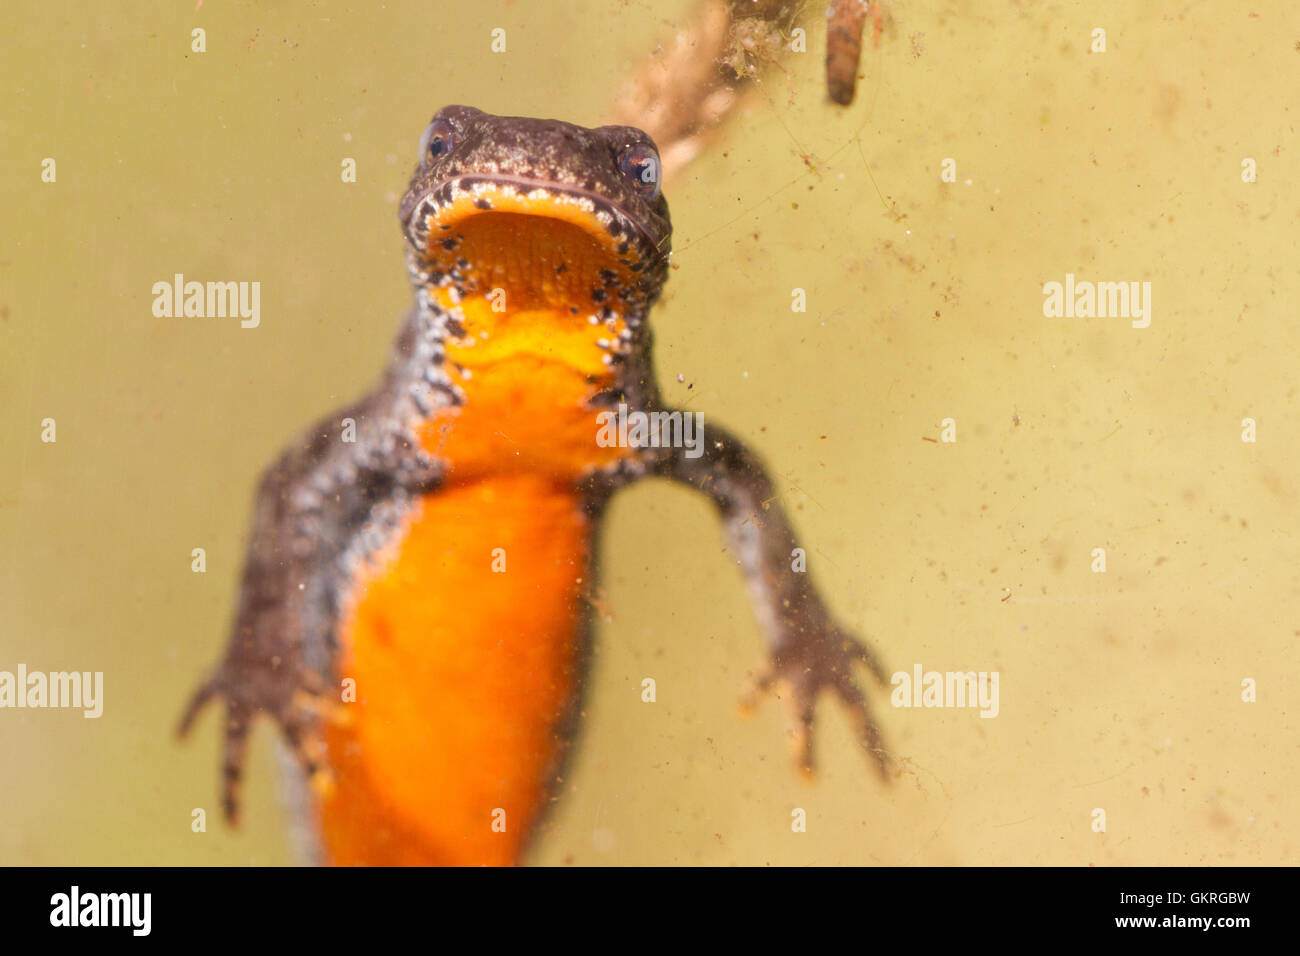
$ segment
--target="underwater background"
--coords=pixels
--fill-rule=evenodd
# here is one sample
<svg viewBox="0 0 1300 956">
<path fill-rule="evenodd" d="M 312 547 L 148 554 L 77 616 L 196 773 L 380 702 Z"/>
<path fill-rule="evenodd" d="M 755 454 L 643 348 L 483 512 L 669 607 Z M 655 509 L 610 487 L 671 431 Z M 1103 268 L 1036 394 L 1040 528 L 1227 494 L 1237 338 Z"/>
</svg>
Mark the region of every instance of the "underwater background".
<svg viewBox="0 0 1300 956">
<path fill-rule="evenodd" d="M 875 645 L 887 669 L 999 672 L 999 711 L 890 707 L 888 689 L 872 688 L 873 709 L 901 771 L 882 785 L 833 701 L 819 707 L 817 780 L 809 785 L 793 770 L 779 700 L 742 720 L 736 702 L 763 659 L 756 622 L 710 505 L 685 489 L 648 481 L 617 496 L 602 532 L 596 651 L 572 766 L 528 859 L 537 864 L 1289 864 L 1300 850 L 1297 655 L 1300 644 L 1300 425 L 1296 383 L 1300 153 L 1300 14 L 1292 3 L 892 2 L 880 47 L 865 42 L 856 102 L 844 109 L 825 100 L 821 5 L 809 5 L 807 52 L 783 57 L 697 159 L 664 182 L 675 226 L 673 272 L 652 320 L 664 396 L 747 438 L 765 457 L 831 608 Z M 429 116 L 446 103 L 597 126 L 635 65 L 689 19 L 690 2 L 3 4 L 0 29 L 0 669 L 104 671 L 104 714 L 0 709 L 0 864 L 290 864 L 270 723 L 256 732 L 238 831 L 219 820 L 217 709 L 180 745 L 172 730 L 191 689 L 226 646 L 258 472 L 308 425 L 374 384 L 409 298 L 396 211 Z M 151 286 L 174 276 L 261 282 L 261 321 L 154 318 Z M 1151 322 L 1045 316 L 1043 285 L 1078 280 L 1151 282 Z M 489 51 L 492 29 L 506 29 L 507 53 Z M 57 159 L 57 182 L 41 182 L 43 158 Z M 345 157 L 357 160 L 357 183 L 340 182 Z M 658 702 L 641 702 L 643 678 L 656 679 Z M 57 443 L 41 442 L 43 419 L 57 420 Z M 191 831 L 193 809 L 207 808 L 207 832 Z M 206 30 L 206 53 L 191 52 L 193 28 Z M 807 811 L 807 833 L 791 832 L 794 809 Z M 195 547 L 206 549 L 206 573 L 190 570 Z"/>
</svg>

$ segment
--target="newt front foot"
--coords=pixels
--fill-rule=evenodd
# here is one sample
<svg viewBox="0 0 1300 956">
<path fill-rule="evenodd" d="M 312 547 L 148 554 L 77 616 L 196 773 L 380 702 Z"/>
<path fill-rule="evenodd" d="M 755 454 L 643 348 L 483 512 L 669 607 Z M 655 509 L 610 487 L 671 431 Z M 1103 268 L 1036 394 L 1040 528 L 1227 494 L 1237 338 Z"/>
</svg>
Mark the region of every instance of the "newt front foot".
<svg viewBox="0 0 1300 956">
<path fill-rule="evenodd" d="M 252 672 L 226 660 L 194 693 L 178 725 L 177 735 L 184 739 L 198 715 L 209 702 L 219 696 L 226 700 L 226 714 L 222 767 L 224 816 L 232 824 L 238 823 L 243 773 L 249 735 L 258 714 L 267 714 L 278 724 L 291 750 L 318 792 L 329 787 L 329 773 L 320 762 L 324 751 L 318 729 L 325 702 L 324 687 L 313 673 L 303 671 L 289 679 L 290 675 L 273 666 Z M 284 688 L 294 688 L 286 694 Z"/>
<path fill-rule="evenodd" d="M 882 687 L 888 687 L 888 676 L 869 647 L 853 635 L 832 625 L 829 629 L 808 630 L 794 634 L 778 648 L 770 652 L 767 665 L 756 679 L 744 703 L 747 709 L 753 709 L 761 695 L 771 691 L 786 703 L 792 754 L 800 771 L 809 777 L 814 773 L 813 736 L 816 702 L 820 693 L 827 690 L 837 696 L 850 717 L 858 741 L 873 760 L 882 779 L 890 780 L 891 759 L 872 716 L 865 694 L 853 672 L 854 662 L 864 663 Z"/>
</svg>

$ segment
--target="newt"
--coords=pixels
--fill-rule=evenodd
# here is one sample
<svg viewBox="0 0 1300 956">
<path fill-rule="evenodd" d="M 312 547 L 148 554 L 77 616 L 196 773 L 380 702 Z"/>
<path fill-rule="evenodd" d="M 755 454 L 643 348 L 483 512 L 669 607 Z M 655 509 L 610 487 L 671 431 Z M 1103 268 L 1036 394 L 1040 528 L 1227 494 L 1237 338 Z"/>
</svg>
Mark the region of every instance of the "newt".
<svg viewBox="0 0 1300 956">
<path fill-rule="evenodd" d="M 794 570 L 795 536 L 758 455 L 731 433 L 705 422 L 702 442 L 682 442 L 654 378 L 648 315 L 669 274 L 671 227 L 655 143 L 639 129 L 493 115 L 460 105 L 438 111 L 420 138 L 419 163 L 398 208 L 414 298 L 377 389 L 318 423 L 268 467 L 260 481 L 235 619 L 224 658 L 193 695 L 179 725 L 183 737 L 207 702 L 224 699 L 223 804 L 227 819 L 237 823 L 247 743 L 257 717 L 274 720 L 311 787 L 311 823 L 320 862 L 345 865 L 512 864 L 519 862 L 548 805 L 575 731 L 591 637 L 590 600 L 602 514 L 615 491 L 655 476 L 688 485 L 713 500 L 729 550 L 748 584 L 768 653 L 757 689 L 778 688 L 792 710 L 795 759 L 810 773 L 814 702 L 826 690 L 846 706 L 859 740 L 887 780 L 890 761 L 852 668 L 856 661 L 885 683 L 885 673 L 868 646 L 832 618 L 807 573 Z M 610 438 L 609 413 L 644 413 L 660 425 Z"/>
</svg>

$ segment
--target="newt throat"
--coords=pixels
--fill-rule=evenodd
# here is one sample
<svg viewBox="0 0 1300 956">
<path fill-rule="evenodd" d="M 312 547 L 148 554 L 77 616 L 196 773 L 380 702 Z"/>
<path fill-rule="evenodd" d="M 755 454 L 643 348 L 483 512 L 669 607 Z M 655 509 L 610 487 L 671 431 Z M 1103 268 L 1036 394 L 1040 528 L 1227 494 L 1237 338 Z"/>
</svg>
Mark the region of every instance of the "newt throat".
<svg viewBox="0 0 1300 956">
<path fill-rule="evenodd" d="M 636 328 L 649 308 L 657 283 L 646 263 L 656 266 L 660 258 L 647 236 L 611 205 L 586 196 L 530 184 L 526 193 L 517 182 L 476 181 L 472 188 L 435 187 L 429 194 L 442 200 L 421 202 L 407 235 L 419 242 L 408 258 L 412 279 L 422 300 L 440 317 L 447 358 L 461 368 L 480 368 L 522 354 L 568 366 L 593 381 L 607 379 L 613 367 L 631 351 Z"/>
</svg>

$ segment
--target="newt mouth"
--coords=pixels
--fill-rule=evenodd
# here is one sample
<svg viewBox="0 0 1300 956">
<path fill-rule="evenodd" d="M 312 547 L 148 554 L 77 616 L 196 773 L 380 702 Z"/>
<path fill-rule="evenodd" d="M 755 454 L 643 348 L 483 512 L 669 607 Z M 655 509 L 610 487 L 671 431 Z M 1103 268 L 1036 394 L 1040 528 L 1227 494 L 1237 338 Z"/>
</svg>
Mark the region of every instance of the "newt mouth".
<svg viewBox="0 0 1300 956">
<path fill-rule="evenodd" d="M 482 369 L 525 354 L 545 362 L 557 362 L 588 376 L 600 376 L 631 347 L 633 325 L 663 284 L 668 258 L 652 241 L 648 232 L 615 203 L 581 190 L 513 177 L 484 177 L 477 174 L 444 181 L 417 195 L 405 229 L 416 258 L 413 274 L 431 300 L 450 315 L 446 353 L 462 366 Z"/>
<path fill-rule="evenodd" d="M 588 236 L 614 264 L 657 284 L 666 272 L 668 237 L 657 243 L 647 228 L 617 204 L 601 195 L 570 186 L 519 177 L 470 174 L 447 179 L 428 188 L 413 203 L 404 225 L 408 241 L 424 258 L 441 259 L 444 252 L 455 250 L 459 242 L 458 230 L 476 216 L 511 214 L 515 222 L 521 225 L 525 216 L 565 223 Z"/>
</svg>

